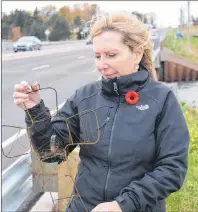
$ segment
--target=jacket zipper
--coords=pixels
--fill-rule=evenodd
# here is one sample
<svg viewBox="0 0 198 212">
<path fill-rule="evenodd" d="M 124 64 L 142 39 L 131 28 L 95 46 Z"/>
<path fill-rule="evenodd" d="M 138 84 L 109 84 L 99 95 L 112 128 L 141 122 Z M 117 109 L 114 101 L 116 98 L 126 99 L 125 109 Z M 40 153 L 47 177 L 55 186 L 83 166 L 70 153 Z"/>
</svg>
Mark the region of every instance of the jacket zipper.
<svg viewBox="0 0 198 212">
<path fill-rule="evenodd" d="M 118 87 L 116 82 L 113 82 L 114 88 L 114 90 L 119 97 Z"/>
<path fill-rule="evenodd" d="M 117 115 L 118 110 L 121 103 L 121 98 L 119 98 L 119 105 L 117 106 L 114 119 L 111 133 L 110 140 L 109 148 L 108 153 L 108 170 L 105 186 L 105 201 L 107 201 L 107 187 L 110 174 L 111 164 L 110 160 L 111 150 L 113 136 L 113 132 L 115 127 L 115 123 Z M 114 84 L 114 90 L 117 94 L 119 97 L 119 94 L 117 84 L 116 82 L 112 83 Z"/>
</svg>

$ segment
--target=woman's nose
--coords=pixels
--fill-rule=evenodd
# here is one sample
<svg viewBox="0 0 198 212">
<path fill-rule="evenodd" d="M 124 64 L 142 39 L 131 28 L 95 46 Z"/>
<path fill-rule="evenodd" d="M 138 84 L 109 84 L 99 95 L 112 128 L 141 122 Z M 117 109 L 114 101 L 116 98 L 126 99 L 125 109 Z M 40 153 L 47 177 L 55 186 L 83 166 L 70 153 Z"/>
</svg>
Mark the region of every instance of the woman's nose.
<svg viewBox="0 0 198 212">
<path fill-rule="evenodd" d="M 97 62 L 96 66 L 99 71 L 100 71 L 104 70 L 108 68 L 108 64 L 104 62 L 106 61 L 103 60 L 101 60 Z"/>
</svg>

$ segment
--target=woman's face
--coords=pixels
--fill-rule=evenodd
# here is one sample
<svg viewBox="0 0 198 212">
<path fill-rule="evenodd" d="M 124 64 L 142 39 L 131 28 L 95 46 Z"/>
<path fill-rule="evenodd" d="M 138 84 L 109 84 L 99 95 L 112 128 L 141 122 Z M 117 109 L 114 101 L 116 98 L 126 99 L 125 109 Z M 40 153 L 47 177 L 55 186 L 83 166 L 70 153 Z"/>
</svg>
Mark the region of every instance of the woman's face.
<svg viewBox="0 0 198 212">
<path fill-rule="evenodd" d="M 104 78 L 113 78 L 122 76 L 130 74 L 137 71 L 138 70 L 134 67 L 139 63 L 140 59 L 137 55 L 138 54 L 133 53 L 129 47 L 122 42 L 122 34 L 118 32 L 112 31 L 106 31 L 93 38 L 93 48 L 95 55 L 95 59 L 96 67 L 100 73 L 101 73 Z"/>
</svg>

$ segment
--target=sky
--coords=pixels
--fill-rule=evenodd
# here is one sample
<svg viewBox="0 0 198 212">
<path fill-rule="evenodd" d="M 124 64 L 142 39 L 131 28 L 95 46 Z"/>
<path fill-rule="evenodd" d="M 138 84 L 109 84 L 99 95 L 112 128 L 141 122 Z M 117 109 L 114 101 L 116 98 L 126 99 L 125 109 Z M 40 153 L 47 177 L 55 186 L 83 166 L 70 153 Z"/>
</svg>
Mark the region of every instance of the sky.
<svg viewBox="0 0 198 212">
<path fill-rule="evenodd" d="M 47 5 L 54 5 L 58 9 L 66 5 L 71 6 L 77 3 L 95 3 L 99 6 L 102 11 L 130 11 L 128 12 L 137 11 L 142 13 L 146 13 L 153 12 L 157 14 L 158 20 L 158 27 L 166 27 L 170 26 L 177 27 L 179 23 L 180 8 L 183 7 L 185 14 L 185 18 L 187 21 L 188 14 L 187 1 L 2 1 L 2 11 L 9 14 L 11 10 L 20 9 L 28 10 L 29 11 L 33 11 L 36 7 L 41 8 Z M 190 14 L 198 18 L 198 1 L 190 1 Z"/>
</svg>

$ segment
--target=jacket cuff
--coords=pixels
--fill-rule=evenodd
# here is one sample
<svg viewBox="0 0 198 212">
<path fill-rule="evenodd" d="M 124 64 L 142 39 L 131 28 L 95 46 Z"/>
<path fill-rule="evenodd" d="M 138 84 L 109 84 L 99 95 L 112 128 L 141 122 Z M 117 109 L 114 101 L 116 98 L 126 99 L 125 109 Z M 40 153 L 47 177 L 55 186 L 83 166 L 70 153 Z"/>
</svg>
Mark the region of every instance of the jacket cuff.
<svg viewBox="0 0 198 212">
<path fill-rule="evenodd" d="M 118 203 L 123 212 L 135 212 L 137 211 L 135 205 L 131 199 L 129 198 L 127 193 L 122 193 L 124 194 L 120 195 L 114 199 L 118 202 Z"/>
<path fill-rule="evenodd" d="M 50 115 L 48 108 L 46 108 L 44 103 L 42 99 L 41 100 L 38 104 L 33 107 L 29 109 L 25 110 L 25 114 L 26 114 L 25 120 L 27 124 L 27 125 L 31 125 L 32 124 L 32 120 L 34 121 L 38 121 L 44 118 L 45 117 Z"/>
</svg>

